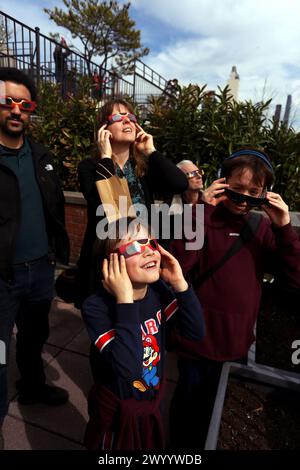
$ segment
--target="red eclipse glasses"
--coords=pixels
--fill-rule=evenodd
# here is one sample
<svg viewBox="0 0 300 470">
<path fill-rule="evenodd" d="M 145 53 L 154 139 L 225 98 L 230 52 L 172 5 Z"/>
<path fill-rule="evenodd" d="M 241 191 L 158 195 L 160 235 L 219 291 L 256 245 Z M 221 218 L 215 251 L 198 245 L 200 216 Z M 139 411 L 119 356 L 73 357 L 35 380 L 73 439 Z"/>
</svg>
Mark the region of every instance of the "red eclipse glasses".
<svg viewBox="0 0 300 470">
<path fill-rule="evenodd" d="M 9 96 L 1 96 L 0 99 L 0 107 L 11 109 L 17 106 L 19 107 L 20 111 L 27 112 L 33 112 L 36 108 L 37 105 L 36 102 L 24 99 L 19 99 L 13 98 Z"/>
<path fill-rule="evenodd" d="M 128 113 L 122 113 L 112 114 L 108 116 L 107 120 L 107 124 L 112 124 L 116 122 L 121 122 L 126 118 L 127 118 L 132 122 L 136 123 L 137 121 L 137 119 L 135 115 L 127 112 Z"/>
<path fill-rule="evenodd" d="M 156 239 L 141 239 L 139 240 L 135 240 L 125 244 L 116 249 L 116 253 L 117 252 L 121 255 L 122 255 L 126 258 L 142 253 L 146 250 L 147 247 L 151 249 L 153 251 L 158 250 L 158 243 Z"/>
</svg>

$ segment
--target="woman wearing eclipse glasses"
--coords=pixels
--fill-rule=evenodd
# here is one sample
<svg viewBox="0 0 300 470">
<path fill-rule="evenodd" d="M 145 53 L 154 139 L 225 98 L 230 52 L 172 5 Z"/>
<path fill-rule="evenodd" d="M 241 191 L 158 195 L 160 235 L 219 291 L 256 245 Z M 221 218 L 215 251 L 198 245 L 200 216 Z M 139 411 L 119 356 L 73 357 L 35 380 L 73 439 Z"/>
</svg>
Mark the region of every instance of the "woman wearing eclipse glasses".
<svg viewBox="0 0 300 470">
<path fill-rule="evenodd" d="M 186 345 L 183 351 L 179 344 L 176 351 L 181 355 L 178 363 L 179 369 L 179 378 L 171 408 L 171 423 L 170 428 L 173 434 L 173 445 L 188 448 L 198 448 L 204 445 L 222 367 L 225 361 L 242 361 L 246 362 L 248 351 L 255 338 L 253 332 L 259 310 L 264 274 L 271 273 L 280 278 L 280 285 L 300 289 L 300 242 L 298 236 L 291 226 L 288 207 L 279 194 L 271 190 L 274 180 L 274 171 L 268 156 L 262 151 L 250 148 L 246 148 L 236 151 L 224 160 L 220 170 L 220 179 L 215 182 L 215 207 L 205 203 L 205 214 L 204 225 L 205 235 L 203 249 L 196 251 L 185 251 L 185 240 L 175 240 L 171 246 L 171 252 L 180 262 L 184 275 L 191 279 L 203 309 L 206 328 L 206 334 L 201 343 Z M 267 217 L 251 213 L 251 208 L 261 208 Z"/>
<path fill-rule="evenodd" d="M 79 303 L 95 290 L 95 286 L 99 285 L 99 280 L 93 280 L 94 274 L 91 268 L 93 246 L 96 239 L 96 226 L 101 217 L 96 217 L 96 210 L 101 202 L 96 186 L 96 181 L 115 175 L 126 178 L 133 205 L 137 203 L 143 204 L 150 215 L 151 205 L 154 201 L 153 195 L 156 191 L 163 195 L 183 192 L 188 186 L 187 178 L 174 164 L 155 149 L 152 136 L 144 131 L 138 123 L 131 104 L 121 99 L 107 101 L 101 109 L 99 115 L 99 129 L 97 135 L 97 153 L 95 157 L 90 157 L 80 162 L 78 169 L 80 186 L 88 205 L 88 221 L 79 263 L 80 274 L 80 296 Z M 99 162 L 102 166 L 99 172 Z"/>
</svg>

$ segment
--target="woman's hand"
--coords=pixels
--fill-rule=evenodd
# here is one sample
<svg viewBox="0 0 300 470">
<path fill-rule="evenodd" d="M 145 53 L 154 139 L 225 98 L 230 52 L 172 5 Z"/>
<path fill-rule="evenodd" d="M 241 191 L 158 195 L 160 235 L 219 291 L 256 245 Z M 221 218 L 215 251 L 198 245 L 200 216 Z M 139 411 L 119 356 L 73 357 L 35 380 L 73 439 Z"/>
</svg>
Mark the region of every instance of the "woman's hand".
<svg viewBox="0 0 300 470">
<path fill-rule="evenodd" d="M 182 292 L 188 290 L 188 284 L 185 279 L 183 275 L 182 270 L 179 263 L 177 259 L 162 247 L 159 244 L 159 251 L 161 255 L 161 262 L 160 275 L 163 280 L 172 286 L 175 292 Z"/>
<path fill-rule="evenodd" d="M 103 264 L 103 268 L 102 270 L 104 279 L 102 282 L 105 289 L 110 293 L 116 297 L 117 303 L 133 303 L 133 289 L 131 281 L 127 273 L 126 264 L 125 259 L 123 255 L 120 256 L 116 253 L 111 253 L 109 261 L 106 259 L 104 259 Z"/>
<path fill-rule="evenodd" d="M 205 202 L 211 205 L 215 206 L 219 204 L 221 202 L 227 199 L 227 196 L 223 194 L 225 190 L 230 185 L 225 183 L 226 179 L 225 178 L 221 178 L 216 180 L 209 186 L 209 187 L 202 192 L 201 199 Z"/>
<path fill-rule="evenodd" d="M 153 140 L 153 136 L 151 134 L 147 134 L 141 127 L 140 125 L 136 123 L 137 135 L 136 133 L 135 147 L 137 151 L 145 155 L 146 156 L 148 156 L 156 150 L 154 146 Z"/>
<path fill-rule="evenodd" d="M 110 131 L 106 129 L 107 125 L 108 124 L 104 124 L 99 130 L 98 132 L 97 139 L 97 145 L 100 155 L 101 158 L 111 158 L 112 156 L 112 149 L 110 141 L 110 139 L 112 135 Z"/>
<path fill-rule="evenodd" d="M 262 209 L 267 213 L 274 226 L 278 227 L 282 227 L 290 223 L 289 207 L 283 200 L 279 194 L 272 192 L 267 192 L 266 197 L 270 205 L 270 208 L 266 205 L 262 205 Z"/>
</svg>

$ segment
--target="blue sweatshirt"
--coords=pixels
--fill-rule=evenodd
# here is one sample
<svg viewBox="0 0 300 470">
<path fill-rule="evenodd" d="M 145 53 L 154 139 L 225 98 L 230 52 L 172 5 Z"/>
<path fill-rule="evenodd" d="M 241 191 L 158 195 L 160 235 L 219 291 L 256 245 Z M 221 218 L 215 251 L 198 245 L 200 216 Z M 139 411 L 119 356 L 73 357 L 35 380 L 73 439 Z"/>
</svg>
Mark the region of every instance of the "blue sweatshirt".
<svg viewBox="0 0 300 470">
<path fill-rule="evenodd" d="M 117 304 L 115 298 L 102 289 L 96 294 L 89 297 L 83 304 L 82 313 L 90 338 L 98 349 L 101 359 L 101 383 L 106 386 L 121 399 L 133 397 L 137 399 L 149 400 L 154 398 L 159 388 L 163 375 L 166 340 L 170 335 L 176 337 L 183 337 L 193 342 L 199 342 L 204 334 L 204 325 L 201 306 L 191 286 L 187 291 L 175 294 L 163 281 L 159 281 L 148 286 L 147 292 L 144 298 L 129 304 Z"/>
</svg>

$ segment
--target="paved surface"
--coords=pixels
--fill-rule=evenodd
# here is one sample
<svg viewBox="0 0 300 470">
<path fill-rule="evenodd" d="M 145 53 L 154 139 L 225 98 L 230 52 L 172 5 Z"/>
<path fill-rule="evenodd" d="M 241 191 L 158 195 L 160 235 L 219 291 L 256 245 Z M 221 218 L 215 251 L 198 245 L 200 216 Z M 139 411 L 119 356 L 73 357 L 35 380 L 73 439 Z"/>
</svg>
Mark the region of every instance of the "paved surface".
<svg viewBox="0 0 300 470">
<path fill-rule="evenodd" d="M 15 335 L 12 341 L 10 356 L 9 393 L 10 401 L 9 412 L 4 422 L 3 429 L 5 444 L 5 449 L 16 450 L 84 450 L 83 438 L 88 416 L 87 411 L 87 396 L 92 383 L 88 357 L 89 347 L 89 340 L 79 311 L 71 304 L 66 304 L 58 298 L 54 298 L 50 315 L 50 335 L 43 354 L 45 365 L 45 370 L 48 382 L 62 387 L 68 390 L 70 397 L 68 404 L 57 407 L 50 407 L 40 404 L 26 406 L 18 404 L 15 383 L 19 376 L 15 360 Z M 166 396 L 170 397 L 174 388 L 176 377 L 175 358 L 170 356 L 167 364 L 168 378 L 168 392 Z"/>
<path fill-rule="evenodd" d="M 50 407 L 40 404 L 28 406 L 18 405 L 15 386 L 15 382 L 18 377 L 18 372 L 15 361 L 15 338 L 13 338 L 10 356 L 9 394 L 10 400 L 9 412 L 4 422 L 3 432 L 5 441 L 5 449 L 41 449 L 74 450 L 83 449 L 82 441 L 87 418 L 87 411 L 86 398 L 92 382 L 89 366 L 88 357 L 89 341 L 79 311 L 71 304 L 66 304 L 56 297 L 53 302 L 50 314 L 50 334 L 43 356 L 48 383 L 52 383 L 67 389 L 71 397 L 67 404 L 57 407 Z"/>
<path fill-rule="evenodd" d="M 87 396 L 92 383 L 88 357 L 89 347 L 89 340 L 79 311 L 71 304 L 66 304 L 56 297 L 53 301 L 50 316 L 50 335 L 43 356 L 47 378 L 49 382 L 67 389 L 70 395 L 69 403 L 58 407 L 50 407 L 43 405 L 24 406 L 18 404 L 15 383 L 18 377 L 18 373 L 15 361 L 15 337 L 13 337 L 10 356 L 9 395 L 10 399 L 9 413 L 4 422 L 3 431 L 5 442 L 5 449 L 16 450 L 84 450 L 83 441 L 84 432 L 88 417 L 87 410 Z M 177 378 L 176 361 L 175 355 L 168 354 L 166 367 L 167 379 L 165 426 L 168 434 L 168 408 Z M 249 351 L 248 364 L 252 367 L 258 367 L 255 363 L 255 349 L 254 344 Z M 278 376 L 278 370 L 259 365 L 260 369 L 266 369 Z M 300 383 L 299 374 L 288 373 L 288 376 L 294 375 L 296 383 Z M 280 376 L 286 376 L 285 372 L 281 371 Z"/>
</svg>

